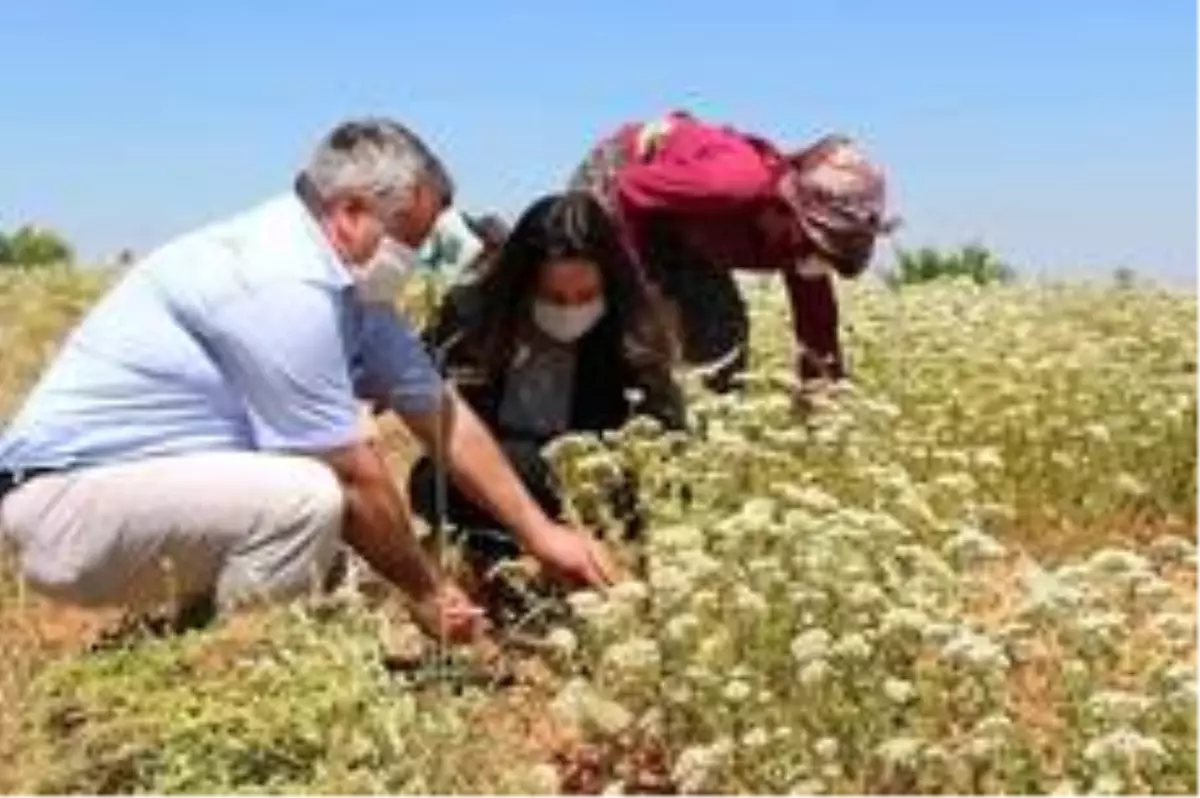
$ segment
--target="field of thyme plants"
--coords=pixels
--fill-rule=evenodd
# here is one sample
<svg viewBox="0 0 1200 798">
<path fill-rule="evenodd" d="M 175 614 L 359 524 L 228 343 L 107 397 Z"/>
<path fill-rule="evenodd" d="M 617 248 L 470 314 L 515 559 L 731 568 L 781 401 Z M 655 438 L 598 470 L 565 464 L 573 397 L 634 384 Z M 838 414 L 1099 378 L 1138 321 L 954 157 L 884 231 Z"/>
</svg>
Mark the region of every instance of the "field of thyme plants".
<svg viewBox="0 0 1200 798">
<path fill-rule="evenodd" d="M 209 630 L 91 653 L 46 631 L 57 616 L 0 576 L 0 788 L 39 791 L 537 792 L 996 793 L 1196 793 L 1196 294 L 1094 284 L 993 286 L 939 283 L 893 290 L 867 281 L 840 287 L 852 383 L 823 394 L 803 413 L 792 405 L 787 307 L 775 284 L 747 284 L 753 310 L 753 367 L 744 396 L 717 398 L 692 391 L 690 433 L 664 434 L 643 418 L 605 439 L 566 439 L 551 447 L 577 519 L 613 527 L 604 489 L 625 470 L 636 472 L 648 526 L 643 543 L 621 548 L 631 578 L 606 594 L 576 593 L 556 621 L 534 625 L 540 646 L 518 657 L 513 679 L 453 679 L 458 655 L 444 656 L 428 674 L 390 672 L 379 653 L 405 626 L 394 606 L 345 595 L 220 621 Z M 9 413 L 67 325 L 103 286 L 100 280 L 50 272 L 0 278 L 0 419 Z"/>
</svg>

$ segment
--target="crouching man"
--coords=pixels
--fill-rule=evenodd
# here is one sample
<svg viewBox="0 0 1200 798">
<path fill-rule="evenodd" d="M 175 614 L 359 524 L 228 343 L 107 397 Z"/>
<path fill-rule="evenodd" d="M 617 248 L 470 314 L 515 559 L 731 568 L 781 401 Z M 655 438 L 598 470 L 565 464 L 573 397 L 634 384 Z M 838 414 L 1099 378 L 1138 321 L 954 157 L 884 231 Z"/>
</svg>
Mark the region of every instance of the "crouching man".
<svg viewBox="0 0 1200 798">
<path fill-rule="evenodd" d="M 572 583 L 597 586 L 612 578 L 607 552 L 590 535 L 553 523 L 529 496 L 483 425 L 437 374 L 417 338 L 390 303 L 439 213 L 452 203 L 453 185 L 441 162 L 412 131 L 388 119 L 364 119 L 341 124 L 320 143 L 292 190 L 233 218 L 177 238 L 136 264 L 74 330 L 16 417 L 0 436 L 0 532 L 15 549 L 22 575 L 37 592 L 79 605 L 140 607 L 212 597 L 220 607 L 255 599 L 284 600 L 306 592 L 326 576 L 343 542 L 411 597 L 417 620 L 430 632 L 462 640 L 478 632 L 480 611 L 423 553 L 383 459 L 360 434 L 359 400 L 397 412 L 429 450 L 443 459 L 458 487 L 516 531 L 521 544 L 553 574 Z"/>
</svg>

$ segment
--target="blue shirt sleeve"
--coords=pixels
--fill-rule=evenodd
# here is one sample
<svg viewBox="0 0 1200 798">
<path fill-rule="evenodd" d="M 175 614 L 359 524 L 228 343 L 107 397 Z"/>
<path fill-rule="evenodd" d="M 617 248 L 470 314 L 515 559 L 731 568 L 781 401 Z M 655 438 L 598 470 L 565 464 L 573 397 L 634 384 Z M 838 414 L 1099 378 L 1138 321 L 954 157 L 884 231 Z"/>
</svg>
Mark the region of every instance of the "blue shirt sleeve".
<svg viewBox="0 0 1200 798">
<path fill-rule="evenodd" d="M 356 383 L 361 396 L 398 413 L 428 413 L 438 410 L 443 394 L 443 382 L 421 341 L 409 324 L 398 316 L 394 308 L 386 305 L 363 306 L 358 338 Z"/>
<path fill-rule="evenodd" d="M 318 452 L 349 445 L 359 440 L 358 409 L 352 386 L 343 333 L 342 308 L 337 294 L 316 285 L 296 283 L 239 299 L 198 322 L 204 343 L 224 376 L 243 400 L 257 447 L 266 450 Z"/>
</svg>

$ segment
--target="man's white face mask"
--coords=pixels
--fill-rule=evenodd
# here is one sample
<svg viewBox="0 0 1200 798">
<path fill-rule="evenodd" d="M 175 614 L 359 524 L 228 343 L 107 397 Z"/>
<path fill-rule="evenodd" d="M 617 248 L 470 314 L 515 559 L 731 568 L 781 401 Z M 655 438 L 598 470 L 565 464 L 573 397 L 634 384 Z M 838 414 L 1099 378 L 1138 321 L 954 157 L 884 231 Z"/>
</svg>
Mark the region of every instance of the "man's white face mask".
<svg viewBox="0 0 1200 798">
<path fill-rule="evenodd" d="M 606 307 L 603 297 L 598 297 L 590 302 L 574 305 L 559 305 L 540 300 L 535 300 L 532 314 L 535 324 L 550 337 L 562 343 L 571 343 L 579 339 L 593 328 L 604 314 Z"/>
<path fill-rule="evenodd" d="M 357 270 L 354 277 L 356 289 L 360 299 L 367 303 L 388 303 L 393 302 L 417 266 L 417 256 L 414 250 L 388 235 L 383 235 L 372 257 Z"/>
</svg>

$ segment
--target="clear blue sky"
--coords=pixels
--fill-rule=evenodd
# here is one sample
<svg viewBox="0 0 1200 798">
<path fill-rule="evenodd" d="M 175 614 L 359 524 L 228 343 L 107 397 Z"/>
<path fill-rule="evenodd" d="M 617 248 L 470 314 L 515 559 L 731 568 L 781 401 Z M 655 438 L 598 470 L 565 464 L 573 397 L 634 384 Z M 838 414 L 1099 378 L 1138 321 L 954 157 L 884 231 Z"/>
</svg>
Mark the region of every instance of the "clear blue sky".
<svg viewBox="0 0 1200 798">
<path fill-rule="evenodd" d="M 557 187 L 596 136 L 622 121 L 681 107 L 795 144 L 835 127 L 858 135 L 891 173 L 895 209 L 906 218 L 902 244 L 954 244 L 978 237 L 1027 270 L 1073 274 L 1125 264 L 1180 284 L 1193 281 L 1196 261 L 1196 10 L 1186 0 L 908 0 L 861 0 L 453 3 L 429 2 L 167 2 L 31 0 L 0 5 L 0 227 L 31 220 L 62 228 L 90 258 L 130 246 L 140 251 L 196 224 L 233 212 L 282 188 L 319 135 L 342 116 L 367 112 L 392 114 L 412 124 L 447 158 L 468 209 L 518 210 L 537 193 Z"/>
</svg>

